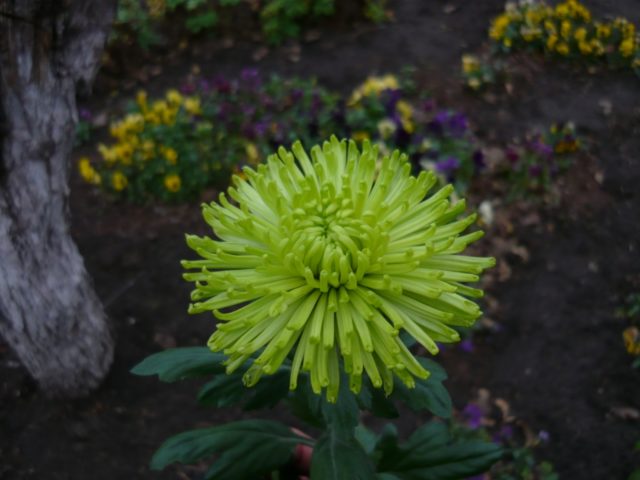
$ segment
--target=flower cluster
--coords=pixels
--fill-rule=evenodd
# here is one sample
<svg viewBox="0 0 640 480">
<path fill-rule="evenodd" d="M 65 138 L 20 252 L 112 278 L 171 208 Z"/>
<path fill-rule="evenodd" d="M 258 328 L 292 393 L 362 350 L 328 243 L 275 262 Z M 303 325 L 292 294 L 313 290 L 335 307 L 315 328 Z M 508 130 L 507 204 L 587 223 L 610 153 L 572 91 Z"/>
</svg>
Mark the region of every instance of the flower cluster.
<svg viewBox="0 0 640 480">
<path fill-rule="evenodd" d="M 564 124 L 553 124 L 545 133 L 535 132 L 528 135 L 524 141 L 510 146 L 505 150 L 505 163 L 502 169 L 508 178 L 512 190 L 511 195 L 518 196 L 546 191 L 557 176 L 568 169 L 572 162 L 574 154 L 582 149 L 582 144 L 576 134 L 575 128 L 571 122 Z"/>
<path fill-rule="evenodd" d="M 355 89 L 350 98 L 350 106 L 346 113 L 346 131 L 354 138 L 360 140 L 368 139 L 374 142 L 382 152 L 389 152 L 399 147 L 408 154 L 414 167 L 414 172 L 424 169 L 434 170 L 444 182 L 454 183 L 459 190 L 464 190 L 468 185 L 472 177 L 483 168 L 483 155 L 471 130 L 466 115 L 454 111 L 438 109 L 433 100 L 421 96 L 409 102 L 403 82 L 392 76 L 370 77 L 359 87 Z"/>
<path fill-rule="evenodd" d="M 623 18 L 618 17 L 611 21 L 595 21 L 590 11 L 576 0 L 566 0 L 553 7 L 544 2 L 534 2 L 527 0 L 521 0 L 520 3 L 508 3 L 504 13 L 492 20 L 489 35 L 495 46 L 501 51 L 526 50 L 543 52 L 560 57 L 582 58 L 592 62 L 605 62 L 611 66 L 630 67 L 640 73 L 640 40 L 634 24 Z"/>
<path fill-rule="evenodd" d="M 482 291 L 464 284 L 478 281 L 481 272 L 495 263 L 494 259 L 458 255 L 472 242 L 481 237 L 483 232 L 462 233 L 475 222 L 475 214 L 458 220 L 465 208 L 465 201 L 450 203 L 451 185 L 427 196 L 437 179 L 431 171 L 412 177 L 409 157 L 396 151 L 381 158 L 376 147 L 365 141 L 360 152 L 355 142 L 332 140 L 311 149 L 309 156 L 298 141 L 289 152 L 282 147 L 255 170 L 247 166 L 244 171 L 247 179 L 235 176 L 235 185 L 218 202 L 203 206 L 203 215 L 218 240 L 188 235 L 187 243 L 202 259 L 182 262 L 188 271 L 183 277 L 195 283 L 190 313 L 212 311 L 220 321 L 209 341 L 210 349 L 227 354 L 227 372 L 232 372 L 249 360 L 253 362 L 242 378 L 248 387 L 254 385 L 264 374 L 274 374 L 291 354 L 290 388 L 295 390 L 300 372 L 308 372 L 315 394 L 326 388 L 328 401 L 336 402 L 342 369 L 348 376 L 351 391 L 359 392 L 365 374 L 374 386 L 392 392 L 395 377 L 409 387 L 415 386 L 415 378 L 427 378 L 429 372 L 419 363 L 398 334 L 405 331 L 432 354 L 439 352 L 436 342 L 458 342 L 459 334 L 453 327 L 470 327 L 482 313 L 473 299 L 482 296 Z"/>
<path fill-rule="evenodd" d="M 461 58 L 462 69 L 465 85 L 474 90 L 478 90 L 486 85 L 494 82 L 497 74 L 497 69 L 495 64 L 487 59 L 474 55 L 466 54 Z"/>
<path fill-rule="evenodd" d="M 98 185 L 108 191 L 133 200 L 143 200 L 151 195 L 170 201 L 188 198 L 200 192 L 226 165 L 214 159 L 208 154 L 212 147 L 212 124 L 204 120 L 199 96 L 185 96 L 176 90 L 169 90 L 164 98 L 150 102 L 144 91 L 139 92 L 127 116 L 110 124 L 110 134 L 115 141 L 112 145 L 99 144 L 98 149 L 103 161 L 93 166 L 86 157 L 81 160 L 79 166 L 81 176 L 90 183 Z"/>
<path fill-rule="evenodd" d="M 111 125 L 111 134 L 116 141 L 111 146 L 99 145 L 103 161 L 94 166 L 102 180 L 98 183 L 84 165 L 79 168 L 84 179 L 118 195 L 135 200 L 153 197 L 169 200 L 181 200 L 197 196 L 207 186 L 227 179 L 231 169 L 240 174 L 243 166 L 257 164 L 279 145 L 290 145 L 297 137 L 305 144 L 317 143 L 334 132 L 360 140 L 369 139 L 385 152 L 400 148 L 409 154 L 416 172 L 424 167 L 436 170 L 445 181 L 453 181 L 463 189 L 482 164 L 482 155 L 470 130 L 465 116 L 455 112 L 437 109 L 432 101 L 425 99 L 409 100 L 409 81 L 390 75 L 369 78 L 348 97 L 342 97 L 319 86 L 312 80 L 272 78 L 265 80 L 256 69 L 245 69 L 235 81 L 219 77 L 188 82 L 179 91 L 169 91 L 164 99 L 150 101 L 142 91 L 128 115 Z"/>
</svg>

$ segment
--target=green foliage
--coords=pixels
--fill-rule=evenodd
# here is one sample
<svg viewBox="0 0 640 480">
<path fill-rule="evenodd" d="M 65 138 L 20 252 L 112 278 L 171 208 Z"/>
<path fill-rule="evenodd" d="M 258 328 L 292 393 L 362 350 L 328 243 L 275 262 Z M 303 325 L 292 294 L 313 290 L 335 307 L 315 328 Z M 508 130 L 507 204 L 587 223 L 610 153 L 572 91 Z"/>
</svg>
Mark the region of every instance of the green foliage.
<svg viewBox="0 0 640 480">
<path fill-rule="evenodd" d="M 219 455 L 206 473 L 204 478 L 208 480 L 233 480 L 254 479 L 258 475 L 267 474 L 283 465 L 289 461 L 297 444 L 309 442 L 304 438 L 299 436 L 283 425 L 277 422 L 262 420 L 246 420 L 231 423 L 216 427 L 187 431 L 170 438 L 160 447 L 151 460 L 151 468 L 159 470 L 174 462 L 189 464 L 207 458 L 214 454 Z"/>
<path fill-rule="evenodd" d="M 454 480 L 464 478 L 484 472 L 494 463 L 501 458 L 503 452 L 500 447 L 492 443 L 476 441 L 453 440 L 445 424 L 437 422 L 430 422 L 417 429 L 404 444 L 399 444 L 395 427 L 387 426 L 381 435 L 374 450 L 374 455 L 377 459 L 377 471 L 386 475 L 378 478 L 404 480 Z"/>
<path fill-rule="evenodd" d="M 241 383 L 242 369 L 226 376 L 219 354 L 213 353 L 205 347 L 189 347 L 166 350 L 152 355 L 131 370 L 136 375 L 157 375 L 162 380 L 168 382 L 201 376 L 214 376 L 200 391 L 199 400 L 203 404 L 222 407 L 244 402 L 246 408 L 272 407 L 281 399 L 287 398 L 296 414 L 304 421 L 324 430 L 317 440 L 303 438 L 277 422 L 258 420 L 247 420 L 182 433 L 168 439 L 158 450 L 151 461 L 152 468 L 161 469 L 174 462 L 189 464 L 217 456 L 204 478 L 217 480 L 246 479 L 276 471 L 290 461 L 295 445 L 302 444 L 313 446 L 311 479 L 321 479 L 438 480 L 457 479 L 484 471 L 501 456 L 501 449 L 492 443 L 465 439 L 454 440 L 443 423 L 432 422 L 416 430 L 406 443 L 399 444 L 395 428 L 389 425 L 378 435 L 359 424 L 360 409 L 364 408 L 361 395 L 355 398 L 343 380 L 336 404 L 330 404 L 312 391 L 308 377 L 301 377 L 298 390 L 288 392 L 289 361 L 269 380 L 248 389 Z M 433 362 L 422 359 L 424 366 L 432 371 L 432 381 L 399 396 L 417 408 L 431 409 L 429 389 L 439 390 L 446 375 L 443 369 Z M 362 392 L 368 391 L 369 397 L 380 390 L 363 386 Z"/>
<path fill-rule="evenodd" d="M 220 22 L 222 16 L 233 18 L 233 9 L 246 1 L 239 0 L 119 0 L 113 37 L 115 41 L 133 39 L 144 49 L 162 42 L 163 38 L 161 34 L 162 29 L 176 14 L 183 18 L 185 29 L 194 34 L 213 30 Z M 266 0 L 256 3 L 262 31 L 267 42 L 276 45 L 290 38 L 299 37 L 304 26 L 315 23 L 321 19 L 336 14 L 336 0 Z M 384 9 L 387 0 L 360 0 L 363 17 L 377 23 L 385 20 L 387 15 Z"/>
<path fill-rule="evenodd" d="M 172 382 L 180 380 L 208 375 L 215 375 L 224 373 L 224 368 L 222 364 L 224 357 L 222 353 L 214 353 L 205 347 L 184 347 L 180 348 L 168 349 L 151 355 L 143 360 L 132 369 L 131 373 L 141 376 L 148 376 L 157 375 L 160 380 L 166 382 Z"/>
</svg>

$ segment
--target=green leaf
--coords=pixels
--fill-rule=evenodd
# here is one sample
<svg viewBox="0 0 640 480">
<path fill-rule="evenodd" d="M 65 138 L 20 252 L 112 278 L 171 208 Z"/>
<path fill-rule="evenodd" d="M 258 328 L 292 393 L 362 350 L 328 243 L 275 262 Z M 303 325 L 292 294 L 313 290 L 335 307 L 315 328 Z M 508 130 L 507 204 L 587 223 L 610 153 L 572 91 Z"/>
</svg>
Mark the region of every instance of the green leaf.
<svg viewBox="0 0 640 480">
<path fill-rule="evenodd" d="M 211 28 L 217 24 L 218 17 L 215 11 L 207 11 L 207 12 L 189 17 L 186 21 L 185 24 L 188 30 L 195 33 Z"/>
<path fill-rule="evenodd" d="M 359 410 L 355 395 L 350 391 L 343 377 L 340 387 L 337 400 L 335 404 L 330 403 L 322 399 L 321 395 L 314 395 L 321 399 L 321 411 L 326 425 L 331 426 L 335 429 L 339 429 L 346 434 L 353 435 L 353 429 L 358 425 L 359 417 Z"/>
<path fill-rule="evenodd" d="M 377 442 L 377 436 L 370 430 L 361 424 L 355 428 L 355 437 L 362 447 L 367 454 L 367 455 L 371 454 L 374 450 Z"/>
<path fill-rule="evenodd" d="M 211 381 L 204 385 L 198 394 L 198 402 L 204 405 L 214 406 L 220 408 L 236 404 L 241 399 L 248 389 L 244 385 L 239 377 L 235 375 L 218 375 Z"/>
<path fill-rule="evenodd" d="M 268 473 L 289 461 L 297 444 L 310 442 L 293 433 L 290 429 L 281 423 L 263 420 L 246 420 L 215 427 L 200 429 L 184 432 L 168 439 L 154 455 L 151 461 L 151 468 L 157 470 L 161 469 L 174 462 L 179 462 L 187 464 L 195 462 L 215 454 L 219 455 L 205 475 L 205 479 L 222 480 L 232 480 L 253 479 L 258 475 Z"/>
<path fill-rule="evenodd" d="M 452 402 L 448 392 L 442 383 L 447 377 L 445 370 L 435 362 L 424 358 L 417 358 L 424 368 L 432 373 L 426 380 L 417 379 L 415 388 L 411 389 L 398 382 L 395 386 L 391 397 L 402 400 L 408 407 L 417 412 L 427 410 L 437 416 L 444 418 L 450 418 L 452 410 Z"/>
<path fill-rule="evenodd" d="M 373 464 L 359 443 L 353 435 L 353 431 L 348 433 L 343 429 L 331 425 L 319 439 L 314 448 L 311 466 L 311 480 L 371 480 L 375 475 Z"/>
<path fill-rule="evenodd" d="M 158 375 L 159 379 L 166 382 L 172 382 L 183 379 L 212 374 L 216 374 L 224 372 L 224 367 L 222 364 L 225 358 L 222 354 L 211 352 L 207 347 L 185 347 L 183 348 L 168 349 L 149 356 L 133 368 L 130 372 L 136 375 L 145 376 Z"/>
<path fill-rule="evenodd" d="M 436 422 L 431 422 L 416 430 L 405 444 L 399 445 L 393 435 L 383 435 L 376 446 L 376 452 L 379 458 L 377 471 L 391 474 L 402 480 L 456 480 L 479 474 L 488 470 L 502 455 L 502 449 L 496 444 L 477 441 L 454 441 L 451 437 L 446 426 Z"/>
<path fill-rule="evenodd" d="M 289 394 L 289 377 L 288 370 L 284 368 L 250 388 L 246 387 L 241 379 L 246 367 L 228 375 L 224 374 L 218 376 L 203 386 L 198 395 L 198 402 L 204 405 L 219 407 L 224 407 L 244 402 L 244 410 L 251 410 L 274 406 Z"/>
</svg>

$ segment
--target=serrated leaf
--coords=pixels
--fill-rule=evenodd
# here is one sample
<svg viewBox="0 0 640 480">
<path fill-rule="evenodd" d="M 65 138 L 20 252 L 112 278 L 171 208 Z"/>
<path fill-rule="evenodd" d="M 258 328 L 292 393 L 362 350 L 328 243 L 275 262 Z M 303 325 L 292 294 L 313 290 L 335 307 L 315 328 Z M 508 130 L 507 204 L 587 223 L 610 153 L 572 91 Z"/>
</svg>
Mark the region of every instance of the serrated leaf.
<svg viewBox="0 0 640 480">
<path fill-rule="evenodd" d="M 311 480 L 370 480 L 376 476 L 372 462 L 354 436 L 352 432 L 348 433 L 331 425 L 319 439 L 314 448 L 311 466 Z"/>
<path fill-rule="evenodd" d="M 132 369 L 131 373 L 142 376 L 158 375 L 159 379 L 166 382 L 172 382 L 188 378 L 225 372 L 222 363 L 225 357 L 221 354 L 211 352 L 207 347 L 185 347 L 165 350 L 152 355 L 146 358 Z"/>
<path fill-rule="evenodd" d="M 391 398 L 401 399 L 408 407 L 417 412 L 427 410 L 437 416 L 444 418 L 450 418 L 452 410 L 452 403 L 450 395 L 442 383 L 447 377 L 445 370 L 435 362 L 424 358 L 417 359 L 431 374 L 426 380 L 416 379 L 416 384 L 415 388 L 411 389 L 400 383 L 395 386 Z"/>
<path fill-rule="evenodd" d="M 215 427 L 194 430 L 182 433 L 168 439 L 154 455 L 151 461 L 151 468 L 157 470 L 161 469 L 174 462 L 190 464 L 215 454 L 219 455 L 205 475 L 205 479 L 218 480 L 232 480 L 253 479 L 257 475 L 268 473 L 289 461 L 297 444 L 309 442 L 294 433 L 286 426 L 277 422 L 262 420 L 246 420 Z"/>
<path fill-rule="evenodd" d="M 390 436 L 384 441 L 380 440 L 376 447 L 376 452 L 379 456 L 377 471 L 391 474 L 402 480 L 457 480 L 482 473 L 489 469 L 502 455 L 502 448 L 495 444 L 478 441 L 453 441 L 445 425 L 435 422 L 431 422 L 416 430 L 405 444 L 401 445 L 394 444 L 394 437 Z"/>
</svg>

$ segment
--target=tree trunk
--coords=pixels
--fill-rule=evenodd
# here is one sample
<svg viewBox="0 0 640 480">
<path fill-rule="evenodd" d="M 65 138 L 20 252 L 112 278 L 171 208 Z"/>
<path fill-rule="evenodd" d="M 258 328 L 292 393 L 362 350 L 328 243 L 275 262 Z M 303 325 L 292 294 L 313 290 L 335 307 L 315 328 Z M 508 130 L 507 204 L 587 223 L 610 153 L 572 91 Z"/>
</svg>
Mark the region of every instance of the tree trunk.
<svg viewBox="0 0 640 480">
<path fill-rule="evenodd" d="M 95 74 L 114 13 L 115 2 L 111 0 L 0 0 L 0 324 L 0 332 L 47 395 L 55 396 L 80 396 L 97 387 L 108 371 L 113 357 L 113 340 L 103 308 L 93 289 L 82 258 L 69 233 L 68 218 L 68 172 L 77 119 L 75 97 L 78 84 L 89 85 Z"/>
</svg>

